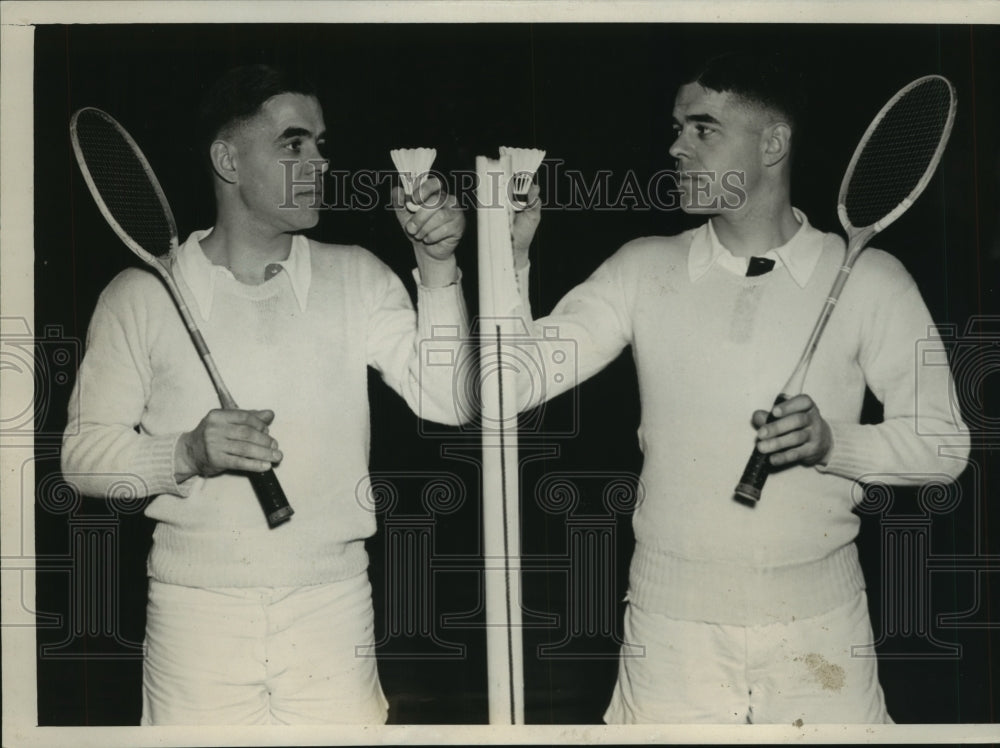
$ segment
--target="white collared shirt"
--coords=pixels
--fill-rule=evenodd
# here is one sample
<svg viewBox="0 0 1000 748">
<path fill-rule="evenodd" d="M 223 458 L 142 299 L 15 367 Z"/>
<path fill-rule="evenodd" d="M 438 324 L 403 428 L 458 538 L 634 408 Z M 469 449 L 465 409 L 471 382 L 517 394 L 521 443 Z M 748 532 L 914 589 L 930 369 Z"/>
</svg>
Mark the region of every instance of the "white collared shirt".
<svg viewBox="0 0 1000 748">
<path fill-rule="evenodd" d="M 806 216 L 800 210 L 793 208 L 793 213 L 800 226 L 791 239 L 782 246 L 769 250 L 763 256 L 786 268 L 799 287 L 805 287 L 815 268 L 822 251 L 824 237 L 823 233 L 811 227 Z M 750 258 L 734 256 L 719 240 L 710 220 L 695 232 L 688 256 L 688 269 L 690 279 L 695 282 L 705 275 L 715 263 L 736 275 L 746 276 Z"/>
<path fill-rule="evenodd" d="M 194 231 L 177 250 L 177 268 L 191 292 L 202 318 L 209 319 L 217 279 L 221 276 L 236 279 L 227 267 L 213 264 L 205 255 L 200 243 L 211 233 L 212 229 Z M 301 234 L 292 235 L 291 248 L 287 260 L 269 264 L 268 278 L 280 271 L 272 268 L 279 268 L 287 273 L 300 310 L 305 311 L 311 279 L 311 259 L 308 239 Z"/>
</svg>

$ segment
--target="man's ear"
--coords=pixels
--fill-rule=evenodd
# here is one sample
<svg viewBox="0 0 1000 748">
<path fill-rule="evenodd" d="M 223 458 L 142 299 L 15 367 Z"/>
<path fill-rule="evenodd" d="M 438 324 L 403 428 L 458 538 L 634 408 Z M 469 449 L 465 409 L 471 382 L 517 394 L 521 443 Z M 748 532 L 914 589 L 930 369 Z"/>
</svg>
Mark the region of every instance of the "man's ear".
<svg viewBox="0 0 1000 748">
<path fill-rule="evenodd" d="M 766 127 L 763 133 L 763 158 L 765 166 L 773 166 L 788 158 L 791 148 L 792 132 L 790 126 L 783 122 L 777 122 Z"/>
<path fill-rule="evenodd" d="M 233 144 L 224 140 L 215 140 L 210 147 L 210 158 L 213 170 L 217 176 L 226 182 L 232 184 L 237 181 L 236 158 L 236 150 Z"/>
</svg>

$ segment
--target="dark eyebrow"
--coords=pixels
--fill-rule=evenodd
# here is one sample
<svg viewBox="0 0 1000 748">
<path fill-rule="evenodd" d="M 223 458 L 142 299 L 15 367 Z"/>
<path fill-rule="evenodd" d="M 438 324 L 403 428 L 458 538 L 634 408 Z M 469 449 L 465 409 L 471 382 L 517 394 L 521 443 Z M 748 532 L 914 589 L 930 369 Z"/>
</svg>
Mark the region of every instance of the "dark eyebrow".
<svg viewBox="0 0 1000 748">
<path fill-rule="evenodd" d="M 311 131 L 305 128 L 299 127 L 288 127 L 279 135 L 279 140 L 285 140 L 302 137 L 308 137 L 312 135 Z M 326 132 L 324 131 L 317 136 L 316 140 L 321 140 L 325 138 Z"/>
<path fill-rule="evenodd" d="M 686 122 L 692 122 L 708 124 L 721 125 L 722 123 L 715 117 L 709 114 L 692 114 L 685 117 Z"/>
</svg>

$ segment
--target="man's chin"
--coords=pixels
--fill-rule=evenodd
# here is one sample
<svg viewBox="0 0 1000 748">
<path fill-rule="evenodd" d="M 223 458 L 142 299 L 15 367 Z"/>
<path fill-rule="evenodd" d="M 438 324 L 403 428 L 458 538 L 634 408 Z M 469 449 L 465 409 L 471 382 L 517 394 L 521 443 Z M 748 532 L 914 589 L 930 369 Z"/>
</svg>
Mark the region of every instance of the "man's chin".
<svg viewBox="0 0 1000 748">
<path fill-rule="evenodd" d="M 680 205 L 681 210 L 686 214 L 693 215 L 703 215 L 708 216 L 715 215 L 721 212 L 717 207 L 708 206 L 689 202 L 685 202 Z"/>
<path fill-rule="evenodd" d="M 705 215 L 709 216 L 717 214 L 721 212 L 718 201 L 707 199 L 705 195 L 691 196 L 684 194 L 681 198 L 679 206 L 684 213 L 691 215 Z"/>
<path fill-rule="evenodd" d="M 289 223 L 293 232 L 303 231 L 315 227 L 320 222 L 320 214 L 318 210 L 308 209 L 303 208 L 296 211 L 294 216 L 289 216 Z"/>
<path fill-rule="evenodd" d="M 684 213 L 701 216 L 705 215 L 709 216 L 737 212 L 742 206 L 727 196 L 710 194 L 703 192 L 692 193 L 683 191 L 680 196 L 679 207 Z"/>
</svg>

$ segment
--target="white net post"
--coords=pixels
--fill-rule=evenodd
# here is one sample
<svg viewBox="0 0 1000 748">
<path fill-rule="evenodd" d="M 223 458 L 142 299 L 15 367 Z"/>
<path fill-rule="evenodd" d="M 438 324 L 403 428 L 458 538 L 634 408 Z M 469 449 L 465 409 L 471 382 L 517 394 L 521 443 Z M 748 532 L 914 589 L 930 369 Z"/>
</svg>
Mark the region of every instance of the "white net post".
<svg viewBox="0 0 1000 748">
<path fill-rule="evenodd" d="M 484 551 L 489 724 L 524 724 L 524 702 L 520 572 L 520 512 L 519 505 L 516 380 L 516 367 L 505 366 L 504 347 L 513 322 L 511 314 L 517 303 L 511 236 L 508 184 L 511 171 L 510 157 L 495 160 L 477 156 L 477 208 L 480 309 L 480 372 L 482 419 L 483 500 L 482 505 Z"/>
</svg>

